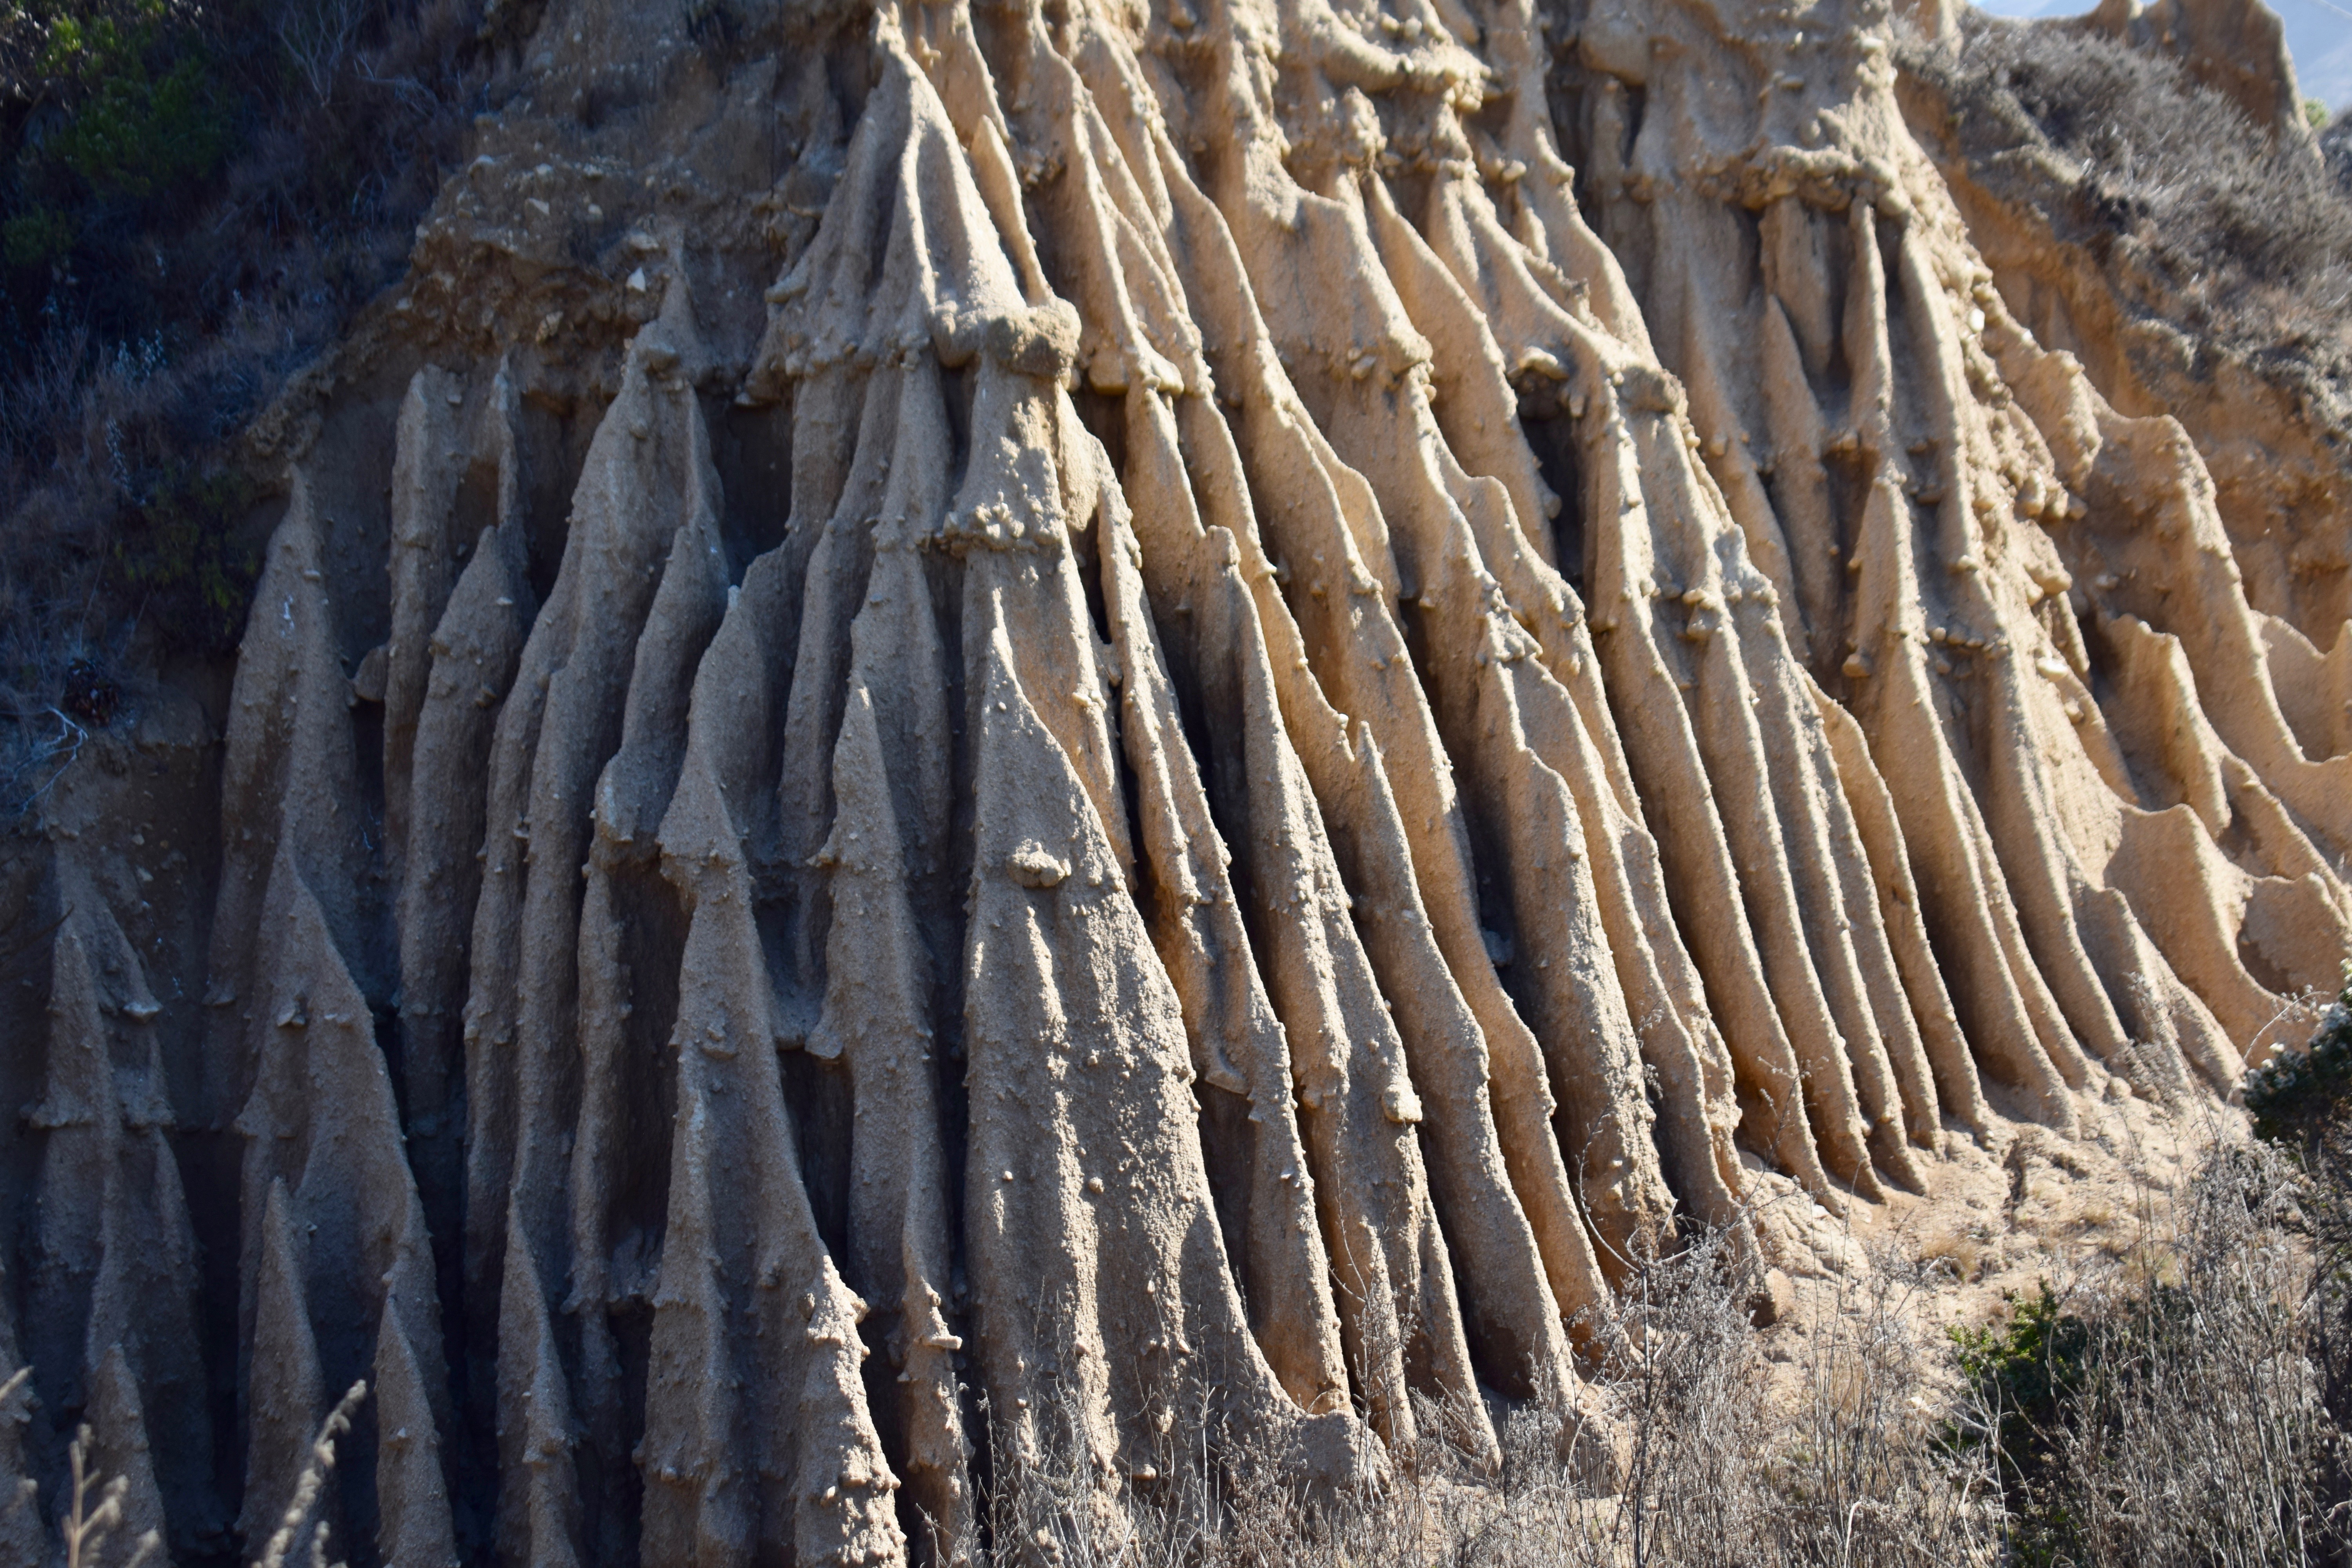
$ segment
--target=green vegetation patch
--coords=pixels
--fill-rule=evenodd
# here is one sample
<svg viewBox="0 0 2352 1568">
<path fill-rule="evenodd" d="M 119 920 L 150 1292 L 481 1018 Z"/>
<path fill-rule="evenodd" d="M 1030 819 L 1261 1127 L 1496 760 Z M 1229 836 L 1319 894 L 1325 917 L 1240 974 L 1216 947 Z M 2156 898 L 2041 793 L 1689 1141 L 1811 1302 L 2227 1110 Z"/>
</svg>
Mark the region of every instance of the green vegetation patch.
<svg viewBox="0 0 2352 1568">
<path fill-rule="evenodd" d="M 2249 1072 L 2243 1089 L 2243 1100 L 2257 1136 L 2308 1161 L 2325 1137 L 2346 1122 L 2347 1108 L 2352 1108 L 2352 984 L 2325 1013 L 2320 1027 L 2304 1050 L 2283 1048 L 2266 1064 Z"/>
</svg>

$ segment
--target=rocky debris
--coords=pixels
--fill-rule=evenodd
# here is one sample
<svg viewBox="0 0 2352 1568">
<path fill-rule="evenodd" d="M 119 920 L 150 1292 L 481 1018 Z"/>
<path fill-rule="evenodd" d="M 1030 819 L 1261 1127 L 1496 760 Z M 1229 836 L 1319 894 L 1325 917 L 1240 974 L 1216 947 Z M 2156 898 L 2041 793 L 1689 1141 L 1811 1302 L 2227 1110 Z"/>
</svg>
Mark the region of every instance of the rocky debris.
<svg viewBox="0 0 2352 1568">
<path fill-rule="evenodd" d="M 535 103 L 494 126 L 420 237 L 416 274 L 322 374 L 227 705 L 215 849 L 153 873 L 140 744 L 112 740 L 57 805 L 39 881 L 0 889 L 47 945 L 18 1004 L 0 1348 L 36 1369 L 0 1430 L 0 1477 L 54 1483 L 75 1420 L 182 1563 L 255 1547 L 290 1497 L 332 1389 L 370 1384 L 323 1507 L 352 1563 L 961 1562 L 977 1552 L 977 1489 L 1045 1464 L 1150 1492 L 1234 1445 L 1322 1486 L 1377 1474 L 1434 1413 L 1470 1452 L 1494 1452 L 1496 1400 L 1606 1422 L 1579 1376 L 1609 1291 L 1685 1226 L 1736 1226 L 1770 1268 L 1758 1321 L 1782 1315 L 1811 1234 L 1749 1213 L 1766 1167 L 1824 1214 L 1933 1186 L 1944 1150 L 2012 1116 L 2070 1133 L 2083 1096 L 2228 1097 L 2352 942 L 2340 660 L 2252 601 L 2205 453 L 2168 417 L 2126 415 L 2016 317 L 1895 98 L 1883 6 L 1808 16 L 1543 11 L 1523 0 L 1370 6 L 814 9 L 774 35 L 572 0 L 538 24 Z"/>
</svg>

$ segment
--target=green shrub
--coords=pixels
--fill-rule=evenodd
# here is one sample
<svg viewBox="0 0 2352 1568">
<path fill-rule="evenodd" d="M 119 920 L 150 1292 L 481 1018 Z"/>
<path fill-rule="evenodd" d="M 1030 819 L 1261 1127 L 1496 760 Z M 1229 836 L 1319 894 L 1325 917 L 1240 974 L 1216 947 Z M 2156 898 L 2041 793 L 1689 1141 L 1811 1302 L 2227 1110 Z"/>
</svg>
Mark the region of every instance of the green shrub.
<svg viewBox="0 0 2352 1568">
<path fill-rule="evenodd" d="M 1981 1328 L 1952 1327 L 1948 1331 L 1962 1374 L 1981 1389 L 2003 1423 L 1998 1435 L 2004 1463 L 2020 1464 L 2034 1450 L 2034 1436 L 2055 1423 L 2064 1401 L 2080 1384 L 2088 1337 L 2083 1320 L 2066 1311 L 2045 1280 L 2033 1296 L 2005 1295 L 2011 1310 L 2005 1321 Z"/>
<path fill-rule="evenodd" d="M 16 185 L 59 198 L 151 200 L 211 176 L 232 151 L 241 95 L 198 11 L 175 9 L 162 0 L 35 0 L 10 16 L 10 31 L 21 33 L 18 52 L 31 54 L 33 71 L 16 89 L 34 107 L 15 145 L 8 147 Z"/>
<path fill-rule="evenodd" d="M 2315 1150 L 2320 1140 L 2343 1122 L 2352 1105 L 2352 984 L 2326 1012 L 2319 1029 L 2303 1051 L 2283 1048 L 2267 1064 L 2251 1070 L 2244 1082 L 2243 1100 L 2257 1136 L 2305 1158 Z"/>
<path fill-rule="evenodd" d="M 2047 1563 L 2062 1561 L 2073 1531 L 2063 1487 L 2054 1484 L 2061 1467 L 2060 1441 L 2087 1374 L 2093 1339 L 2089 1323 L 2066 1309 L 2045 1280 L 2032 1296 L 2006 1295 L 2010 1310 L 2005 1320 L 1982 1328 L 1951 1327 L 1948 1331 L 1960 1372 L 1971 1392 L 1980 1425 L 1973 1428 L 1953 1427 L 1948 1439 L 1957 1447 L 1988 1447 L 2006 1501 L 2012 1548 L 2021 1563 Z"/>
<path fill-rule="evenodd" d="M 1950 1333 L 1964 1388 L 1948 1440 L 1964 1451 L 1990 1454 L 2002 1492 L 2004 1561 L 2049 1568 L 2158 1563 L 2263 1564 L 2341 1563 L 2346 1542 L 2339 1470 L 2346 1427 L 2329 1398 L 2328 1312 L 2316 1295 L 2326 1272 L 2309 1242 L 2311 1206 L 2327 1184 L 2262 1144 L 2221 1142 L 2159 1208 L 2153 1194 L 2140 1243 L 2124 1258 L 2090 1262 L 2061 1296 L 2048 1287 L 2011 1303 L 2002 1322 Z"/>
<path fill-rule="evenodd" d="M 245 623 L 260 541 L 244 528 L 270 482 L 241 437 L 290 377 L 404 269 L 413 234 L 476 115 L 497 106 L 503 59 L 480 40 L 480 0 L 13 0 L 0 6 L 0 815 L 29 794 L 18 775 L 53 750 L 46 725 L 82 684 L 104 683 L 158 656 L 226 652 Z"/>
<path fill-rule="evenodd" d="M 11 217 L 0 228 L 0 253 L 10 267 L 44 268 L 63 260 L 72 249 L 78 230 L 70 216 L 56 206 L 34 204 Z"/>
<path fill-rule="evenodd" d="M 231 146 L 230 100 L 201 48 L 155 78 L 137 57 L 97 84 L 57 144 L 58 159 L 100 192 L 148 198 L 183 181 L 200 180 L 213 174 Z"/>
<path fill-rule="evenodd" d="M 235 539 L 236 526 L 261 499 L 261 488 L 241 468 L 184 463 L 173 466 L 119 524 L 113 554 L 125 584 L 144 601 L 144 613 L 173 644 L 204 652 L 225 652 L 235 647 L 260 564 L 257 552 Z"/>
</svg>

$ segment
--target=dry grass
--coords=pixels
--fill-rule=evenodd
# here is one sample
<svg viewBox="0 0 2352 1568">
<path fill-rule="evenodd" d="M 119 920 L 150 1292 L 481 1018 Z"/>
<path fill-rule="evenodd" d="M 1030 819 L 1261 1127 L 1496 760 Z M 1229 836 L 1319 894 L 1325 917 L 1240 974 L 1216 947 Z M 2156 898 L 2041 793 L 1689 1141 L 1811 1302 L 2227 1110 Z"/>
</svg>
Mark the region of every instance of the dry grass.
<svg viewBox="0 0 2352 1568">
<path fill-rule="evenodd" d="M 2344 1312 L 2306 1213 L 2336 1211 L 2326 1182 L 2263 1146 L 2222 1142 L 2177 1196 L 2146 1184 L 2131 1215 L 2106 1205 L 2082 1242 L 2053 1241 L 2067 1282 L 1975 1336 L 1947 1337 L 1934 1327 L 1953 1280 L 1973 1276 L 1990 1242 L 1966 1230 L 1939 1231 L 1909 1255 L 1890 1249 L 1799 1285 L 1794 1310 L 1774 1329 L 1750 1328 L 1759 1279 L 1748 1244 L 1719 1236 L 1643 1269 L 1603 1328 L 1608 1352 L 1589 1372 L 1597 1419 L 1570 1431 L 1525 1409 L 1505 1416 L 1499 1471 L 1434 1438 L 1364 1489 L 1307 1503 L 1275 1479 L 1264 1456 L 1209 1442 L 1144 1497 L 1108 1489 L 1084 1466 L 999 1457 L 983 1503 L 984 1559 L 1100 1568 L 1382 1568 L 1689 1565 L 2042 1563 L 2088 1567 L 2341 1562 L 2345 1535 L 2327 1501 L 2342 1467 L 2342 1431 L 2322 1398 L 2331 1341 L 2320 1331 Z M 1429 1410 L 1423 1429 L 1444 1430 L 1444 1412 Z"/>
<path fill-rule="evenodd" d="M 1920 1295 L 1935 1288 L 1935 1270 L 1889 1258 L 1807 1290 L 1810 1328 L 1759 1335 L 1748 1320 L 1760 1283 L 1746 1231 L 1708 1238 L 1675 1257 L 1644 1265 L 1601 1329 L 1608 1350 L 1591 1373 L 1591 1419 L 1572 1426 L 1525 1408 L 1504 1416 L 1499 1471 L 1440 1439 L 1427 1439 L 1376 1484 L 1310 1506 L 1278 1484 L 1262 1455 L 1208 1447 L 1151 1501 L 1108 1493 L 1080 1466 L 998 1461 L 983 1515 L 996 1559 L 1113 1568 L 1186 1564 L 1213 1568 L 1437 1568 L 1438 1564 L 1580 1565 L 1848 1563 L 1948 1564 L 1997 1560 L 1998 1492 L 1988 1457 L 1942 1441 L 1958 1384 L 1947 1354 L 1921 1331 Z M 1427 1409 L 1425 1432 L 1446 1430 L 1444 1411 Z"/>
<path fill-rule="evenodd" d="M 1940 1332 L 1956 1276 L 1979 1237 L 1939 1232 L 1914 1250 L 1891 1243 L 1766 1293 L 1752 1226 L 1709 1237 L 1642 1267 L 1602 1323 L 1579 1420 L 1496 1405 L 1500 1464 L 1433 1436 L 1365 1466 L 1378 1479 L 1332 1495 L 1307 1497 L 1268 1450 L 1219 1439 L 1212 1390 L 1169 1415 L 1164 1450 L 1139 1486 L 1114 1487 L 1050 1407 L 1036 1412 L 1041 1452 L 992 1452 L 972 1562 L 1078 1568 L 1736 1568 L 2038 1564 L 2078 1568 L 2342 1563 L 2347 1554 L 2345 1393 L 2352 1388 L 2352 1163 L 2290 1156 L 2219 1133 L 2195 1175 L 2174 1193 L 2145 1179 L 2128 1214 L 2107 1215 L 2108 1240 L 2064 1255 L 2065 1276 L 1981 1331 Z M 328 1561 L 323 1492 L 362 1384 L 331 1415 L 271 1541 L 248 1543 L 265 1565 Z M 76 1444 L 72 1494 L 58 1510 L 59 1557 L 93 1564 L 120 1517 L 119 1488 L 92 1487 Z M 1445 1410 L 1422 1405 L 1423 1434 L 1460 1429 Z M 1750 1321 L 1769 1298 L 1779 1320 L 1760 1331 Z"/>
<path fill-rule="evenodd" d="M 2158 1243 L 2176 1277 L 2147 1289 L 2123 1275 L 2095 1287 L 2077 1310 L 2089 1327 L 2083 1386 L 2061 1449 L 2069 1492 L 2080 1501 L 2079 1537 L 2088 1561 L 2244 1563 L 2312 1561 L 2326 1534 L 2316 1492 L 2326 1452 L 2338 1437 L 2319 1405 L 2307 1331 L 2315 1299 L 2308 1251 L 2282 1222 L 2294 1205 L 2294 1177 L 2280 1160 L 2259 1148 L 2226 1151 L 2193 1185 Z"/>
<path fill-rule="evenodd" d="M 127 1482 L 121 1475 L 101 1479 L 88 1468 L 92 1431 L 87 1424 L 79 1427 L 68 1451 L 68 1480 L 55 1523 L 54 1561 L 63 1568 L 144 1568 L 165 1560 L 161 1534 L 152 1529 L 125 1542 L 117 1539 L 122 1528 Z M 322 1423 L 279 1526 L 256 1559 L 257 1568 L 288 1568 L 299 1546 L 310 1568 L 329 1568 L 329 1524 L 321 1503 L 336 1464 L 336 1444 L 350 1429 L 352 1417 L 368 1393 L 364 1381 L 353 1384 Z M 26 1386 L 32 1368 L 26 1366 L 0 1384 L 0 1409 Z M 31 1479 L 19 1479 L 10 1508 L 38 1509 L 37 1489 Z"/>
<path fill-rule="evenodd" d="M 1989 1260 L 1995 1255 L 1990 1227 L 1980 1221 L 1938 1227 L 1920 1243 L 1916 1255 L 1922 1266 L 1939 1269 L 1955 1284 L 1968 1284 L 1980 1278 Z"/>
<path fill-rule="evenodd" d="M 68 1449 L 68 1486 L 57 1529 L 58 1557 L 64 1568 L 101 1568 L 110 1562 L 107 1548 L 121 1529 L 127 1481 L 119 1476 L 101 1480 L 88 1468 L 88 1458 L 93 1436 L 87 1424 L 80 1426 Z M 113 1568 L 143 1568 L 162 1558 L 161 1534 L 152 1530 L 143 1532 L 113 1555 Z M 37 1520 L 37 1488 L 29 1479 L 18 1478 L 5 1509 L 0 1509 L 0 1521 L 10 1521 L 19 1510 L 32 1510 Z M 26 1365 L 0 1383 L 0 1412 L 28 1387 L 32 1369 Z M 21 1542 L 22 1534 L 9 1522 L 4 1534 Z"/>
</svg>

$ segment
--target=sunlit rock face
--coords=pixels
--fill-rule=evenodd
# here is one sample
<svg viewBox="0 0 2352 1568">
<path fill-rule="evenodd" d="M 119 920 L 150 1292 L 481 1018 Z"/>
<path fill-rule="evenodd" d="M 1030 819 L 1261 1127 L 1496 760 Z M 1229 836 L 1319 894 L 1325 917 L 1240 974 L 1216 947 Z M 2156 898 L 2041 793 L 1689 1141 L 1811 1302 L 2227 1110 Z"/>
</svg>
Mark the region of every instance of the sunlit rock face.
<svg viewBox="0 0 2352 1568">
<path fill-rule="evenodd" d="M 7 889 L 42 955 L 11 979 L 3 1360 L 35 1369 L 0 1454 L 54 1508 L 74 1422 L 178 1562 L 258 1552 L 294 1497 L 320 1419 L 355 1381 L 370 1387 L 325 1484 L 332 1551 L 357 1564 L 955 1563 L 981 1553 L 977 1491 L 1046 1463 L 1088 1478 L 1101 1504 L 1241 1451 L 1323 1485 L 1374 1475 L 1433 1417 L 1476 1454 L 1510 1403 L 1607 1420 L 1580 1378 L 1596 1313 L 1638 1258 L 1716 1226 L 1779 1258 L 1808 1242 L 1754 1199 L 1790 1182 L 1832 1211 L 1935 1184 L 1940 1148 L 2009 1118 L 2071 1130 L 2083 1097 L 2225 1098 L 2352 945 L 2352 673 L 2339 549 L 2341 501 L 2276 510 L 2248 570 L 2198 442 L 2021 325 L 1898 100 L 1884 6 L 1172 0 L 670 12 L 556 0 L 526 45 L 528 92 L 480 124 L 395 289 L 281 413 L 289 485 L 230 691 L 152 699 L 50 800 L 47 857 Z"/>
</svg>

